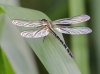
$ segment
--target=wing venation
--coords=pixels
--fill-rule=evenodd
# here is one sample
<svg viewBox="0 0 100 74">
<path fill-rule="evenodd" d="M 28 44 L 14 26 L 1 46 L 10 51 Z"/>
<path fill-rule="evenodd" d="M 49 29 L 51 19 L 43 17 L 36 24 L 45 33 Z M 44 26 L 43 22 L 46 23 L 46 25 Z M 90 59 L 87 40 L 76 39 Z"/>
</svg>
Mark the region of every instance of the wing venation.
<svg viewBox="0 0 100 74">
<path fill-rule="evenodd" d="M 76 24 L 84 22 L 89 20 L 90 18 L 90 16 L 86 15 L 79 15 L 81 16 L 77 16 L 72 18 L 65 18 L 56 20 L 51 23 L 55 24 Z"/>
<path fill-rule="evenodd" d="M 90 28 L 86 27 L 59 27 L 54 29 L 56 29 L 56 30 L 62 33 L 69 34 L 87 34 L 92 32 L 92 30 Z"/>
<path fill-rule="evenodd" d="M 29 30 L 31 31 L 25 31 L 21 32 L 21 36 L 27 38 L 36 38 L 43 37 L 49 34 L 49 31 L 48 30 L 44 28 L 44 29 L 39 30 L 35 31 Z"/>
<path fill-rule="evenodd" d="M 17 20 L 13 20 L 12 22 L 14 25 L 27 27 L 35 27 L 42 26 L 40 22 L 38 21 L 33 21 L 35 22 L 30 21 L 20 20 L 15 19 Z"/>
</svg>

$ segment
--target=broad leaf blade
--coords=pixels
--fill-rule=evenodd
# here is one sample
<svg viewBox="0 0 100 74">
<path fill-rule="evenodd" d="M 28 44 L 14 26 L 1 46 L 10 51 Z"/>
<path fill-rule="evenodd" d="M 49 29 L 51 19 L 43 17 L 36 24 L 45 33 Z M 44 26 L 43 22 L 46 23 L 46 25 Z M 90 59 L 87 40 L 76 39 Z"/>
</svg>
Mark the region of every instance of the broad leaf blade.
<svg viewBox="0 0 100 74">
<path fill-rule="evenodd" d="M 9 74 L 14 74 L 16 73 L 13 73 L 13 70 L 17 73 L 16 74 L 38 74 L 37 68 L 36 65 L 35 60 L 32 54 L 33 54 L 30 49 L 30 48 L 25 41 L 19 34 L 19 32 L 17 28 L 10 22 L 8 22 L 12 20 L 6 18 L 5 21 L 7 22 L 3 22 L 6 24 L 3 24 L 2 33 L 0 36 L 1 36 L 0 39 L 0 41 L 1 39 L 0 44 L 2 48 L 2 52 L 3 51 L 5 52 L 0 55 L 3 55 L 4 62 L 4 66 L 6 66 L 5 71 L 6 72 Z M 11 64 L 13 68 L 14 69 L 11 71 L 12 68 L 10 68 L 5 56 L 5 53 L 7 57 L 10 62 L 10 66 Z M 0 26 L 2 25 L 1 23 Z M 2 21 L 1 19 L 0 21 Z M 0 71 L 2 71 L 1 69 Z"/>
<path fill-rule="evenodd" d="M 59 41 L 51 34 L 49 34 L 46 38 L 43 44 L 43 38 L 39 38 L 35 39 L 31 38 L 30 39 L 26 39 L 29 44 L 32 48 L 33 50 L 41 61 L 46 68 L 50 74 L 81 74 L 79 70 L 73 60 L 69 55 L 65 49 Z M 46 19 L 49 20 L 49 18 L 43 13 L 39 11 L 35 10 L 28 9 L 17 7 L 10 6 L 6 5 L 1 5 L 1 7 L 9 16 L 12 20 L 15 19 L 29 20 L 33 20 L 33 21 L 42 19 Z M 31 28 L 27 28 L 19 27 L 17 28 L 21 31 L 27 29 L 33 29 Z M 58 35 L 63 39 L 61 34 L 57 32 Z"/>
<path fill-rule="evenodd" d="M 1 49 L 1 45 L 0 47 L 0 74 L 6 74 L 7 73 L 4 61 L 4 59 L 2 54 L 3 54 Z"/>
<path fill-rule="evenodd" d="M 7 58 L 7 57 L 3 51 L 3 49 L 1 47 L 1 41 L 2 31 L 5 18 L 4 20 L 5 16 L 5 15 L 3 11 L 3 10 L 0 9 L 0 74 L 8 74 L 6 73 L 14 74 L 14 71 L 11 66 Z"/>
</svg>

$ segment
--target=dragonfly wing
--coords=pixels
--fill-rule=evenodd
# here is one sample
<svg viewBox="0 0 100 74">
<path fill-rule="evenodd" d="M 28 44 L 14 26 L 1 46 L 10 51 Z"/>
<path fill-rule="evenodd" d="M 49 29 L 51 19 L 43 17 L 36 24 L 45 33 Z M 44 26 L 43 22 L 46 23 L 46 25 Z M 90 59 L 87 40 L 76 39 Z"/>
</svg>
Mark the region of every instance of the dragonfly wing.
<svg viewBox="0 0 100 74">
<path fill-rule="evenodd" d="M 35 27 L 42 26 L 40 22 L 41 21 L 33 21 L 35 22 L 30 21 L 20 20 L 15 19 L 17 20 L 13 20 L 12 22 L 14 25 L 27 27 Z"/>
<path fill-rule="evenodd" d="M 43 37 L 49 34 L 49 31 L 47 29 L 43 28 L 43 29 L 35 31 L 31 30 L 29 31 L 25 31 L 21 32 L 21 36 L 27 38 L 36 38 Z"/>
<path fill-rule="evenodd" d="M 59 27 L 54 29 L 56 29 L 56 30 L 62 33 L 69 34 L 87 34 L 92 32 L 92 30 L 90 28 L 86 27 Z"/>
<path fill-rule="evenodd" d="M 76 24 L 87 21 L 90 19 L 90 16 L 84 14 L 84 15 L 77 16 L 72 18 L 69 18 L 59 19 L 52 22 L 54 24 Z"/>
</svg>

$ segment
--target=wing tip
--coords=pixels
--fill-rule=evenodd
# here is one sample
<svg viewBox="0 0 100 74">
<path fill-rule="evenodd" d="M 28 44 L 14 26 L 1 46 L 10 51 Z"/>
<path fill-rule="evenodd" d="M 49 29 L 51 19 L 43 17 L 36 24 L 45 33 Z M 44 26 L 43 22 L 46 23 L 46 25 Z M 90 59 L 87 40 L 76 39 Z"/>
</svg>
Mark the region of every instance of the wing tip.
<svg viewBox="0 0 100 74">
<path fill-rule="evenodd" d="M 21 36 L 27 38 L 32 38 L 28 33 L 27 31 L 24 31 L 20 33 Z"/>
<path fill-rule="evenodd" d="M 16 25 L 16 20 L 12 20 L 12 23 Z"/>
<path fill-rule="evenodd" d="M 14 19 L 16 20 L 12 20 L 12 22 L 13 24 L 19 26 L 23 26 L 19 24 L 18 21 L 19 20 Z"/>
<path fill-rule="evenodd" d="M 85 17 L 84 18 L 86 19 L 87 22 L 90 18 L 90 16 L 86 14 L 81 15 Z"/>
<path fill-rule="evenodd" d="M 89 28 L 89 32 L 87 33 L 91 33 L 92 31 L 93 30 Z"/>
</svg>

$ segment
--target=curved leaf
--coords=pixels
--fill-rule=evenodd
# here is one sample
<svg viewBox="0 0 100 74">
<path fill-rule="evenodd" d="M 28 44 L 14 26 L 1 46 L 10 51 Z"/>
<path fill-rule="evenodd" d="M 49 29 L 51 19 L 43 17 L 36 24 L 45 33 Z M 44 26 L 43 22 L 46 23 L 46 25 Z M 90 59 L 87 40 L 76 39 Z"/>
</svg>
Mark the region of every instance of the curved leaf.
<svg viewBox="0 0 100 74">
<path fill-rule="evenodd" d="M 43 38 L 37 38 L 33 39 L 35 38 L 26 39 L 29 44 L 35 53 L 41 61 L 50 74 L 81 74 L 75 63 L 71 57 L 69 55 L 65 49 L 59 41 L 51 34 L 49 34 L 46 38 L 44 42 L 43 43 Z M 28 9 L 19 7 L 12 6 L 6 5 L 0 5 L 0 6 L 11 19 L 11 20 L 16 19 L 29 20 L 33 20 L 33 21 L 37 20 L 44 19 L 50 20 L 45 14 L 39 11 L 35 10 Z M 18 27 L 18 28 L 20 31 L 28 29 L 33 29 L 31 28 Z M 61 34 L 57 32 L 58 35 L 63 39 L 62 35 Z"/>
</svg>

